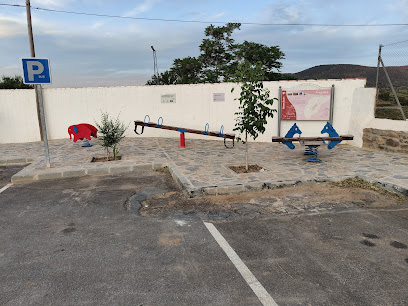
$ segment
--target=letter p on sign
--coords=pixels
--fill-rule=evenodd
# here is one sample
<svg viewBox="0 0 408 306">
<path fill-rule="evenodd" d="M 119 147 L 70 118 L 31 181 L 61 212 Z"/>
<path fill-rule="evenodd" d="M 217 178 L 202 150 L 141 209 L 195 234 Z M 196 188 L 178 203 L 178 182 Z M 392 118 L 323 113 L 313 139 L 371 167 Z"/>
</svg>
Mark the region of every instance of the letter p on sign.
<svg viewBox="0 0 408 306">
<path fill-rule="evenodd" d="M 30 58 L 22 58 L 23 74 L 24 84 L 51 84 L 51 78 L 49 61 L 48 59 Z"/>
</svg>

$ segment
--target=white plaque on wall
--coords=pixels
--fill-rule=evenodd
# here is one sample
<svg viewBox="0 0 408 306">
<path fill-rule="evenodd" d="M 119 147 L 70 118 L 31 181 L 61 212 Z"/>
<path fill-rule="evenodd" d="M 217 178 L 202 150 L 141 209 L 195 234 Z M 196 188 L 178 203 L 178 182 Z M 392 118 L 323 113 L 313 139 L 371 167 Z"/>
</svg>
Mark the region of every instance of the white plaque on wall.
<svg viewBox="0 0 408 306">
<path fill-rule="evenodd" d="M 161 103 L 176 103 L 176 94 L 167 94 L 165 95 L 161 95 Z"/>
<path fill-rule="evenodd" d="M 225 100 L 225 93 L 213 93 L 213 102 L 224 102 Z"/>
</svg>

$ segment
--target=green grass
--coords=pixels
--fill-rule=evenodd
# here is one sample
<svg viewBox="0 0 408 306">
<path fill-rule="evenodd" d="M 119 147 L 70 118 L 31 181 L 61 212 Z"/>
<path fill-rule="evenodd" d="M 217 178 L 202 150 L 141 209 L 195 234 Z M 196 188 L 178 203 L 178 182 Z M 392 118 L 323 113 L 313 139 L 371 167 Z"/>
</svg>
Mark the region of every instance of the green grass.
<svg viewBox="0 0 408 306">
<path fill-rule="evenodd" d="M 397 103 L 393 94 L 389 89 L 380 89 L 377 102 L 377 107 L 386 106 L 397 106 Z M 400 110 L 377 110 L 375 117 L 377 118 L 381 118 L 397 120 L 401 120 L 403 119 L 399 111 Z M 406 116 L 407 116 L 408 98 L 408 91 L 404 88 L 400 88 L 397 90 L 397 94 L 399 101 L 403 108 Z"/>
<path fill-rule="evenodd" d="M 401 113 L 399 110 L 400 109 L 376 109 L 375 119 L 376 118 L 386 119 L 399 120 L 403 120 Z M 402 106 L 404 112 L 406 117 L 408 118 L 408 106 Z"/>
</svg>

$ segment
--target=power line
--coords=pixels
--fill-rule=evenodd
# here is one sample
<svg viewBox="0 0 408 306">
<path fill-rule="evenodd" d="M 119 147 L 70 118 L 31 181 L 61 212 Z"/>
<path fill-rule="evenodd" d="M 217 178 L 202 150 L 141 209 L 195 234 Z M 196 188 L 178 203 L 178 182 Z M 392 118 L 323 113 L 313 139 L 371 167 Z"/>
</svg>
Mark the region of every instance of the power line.
<svg viewBox="0 0 408 306">
<path fill-rule="evenodd" d="M 91 16 L 98 17 L 114 18 L 127 19 L 137 20 L 156 21 L 169 22 L 190 23 L 213 24 L 225 24 L 229 22 L 215 21 L 185 20 L 175 19 L 150 18 L 113 15 L 90 13 L 80 12 L 60 10 L 51 9 L 31 6 L 31 9 L 50 12 L 70 14 Z M 242 25 L 248 25 L 271 26 L 306 26 L 329 27 L 374 27 L 397 26 L 408 26 L 408 23 L 397 23 L 375 24 L 329 24 L 307 23 L 265 23 L 245 22 L 241 22 Z M 0 2 L 0 6 L 21 7 L 25 7 L 24 5 L 1 3 Z"/>
</svg>

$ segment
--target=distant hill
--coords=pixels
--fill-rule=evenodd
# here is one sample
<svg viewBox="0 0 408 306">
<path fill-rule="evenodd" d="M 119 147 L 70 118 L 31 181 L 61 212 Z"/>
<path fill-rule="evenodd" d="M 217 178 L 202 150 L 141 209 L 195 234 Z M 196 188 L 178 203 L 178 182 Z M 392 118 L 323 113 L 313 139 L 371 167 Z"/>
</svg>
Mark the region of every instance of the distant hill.
<svg viewBox="0 0 408 306">
<path fill-rule="evenodd" d="M 313 79 L 332 79 L 355 78 L 367 78 L 367 87 L 375 87 L 377 71 L 377 67 L 372 67 L 347 64 L 336 64 L 334 65 L 322 65 L 313 67 L 296 73 L 288 74 L 300 80 Z M 408 66 L 399 66 L 397 67 L 386 67 L 395 88 L 396 87 L 408 87 Z M 380 85 L 388 87 L 388 84 L 383 69 L 381 69 L 380 78 Z"/>
</svg>

